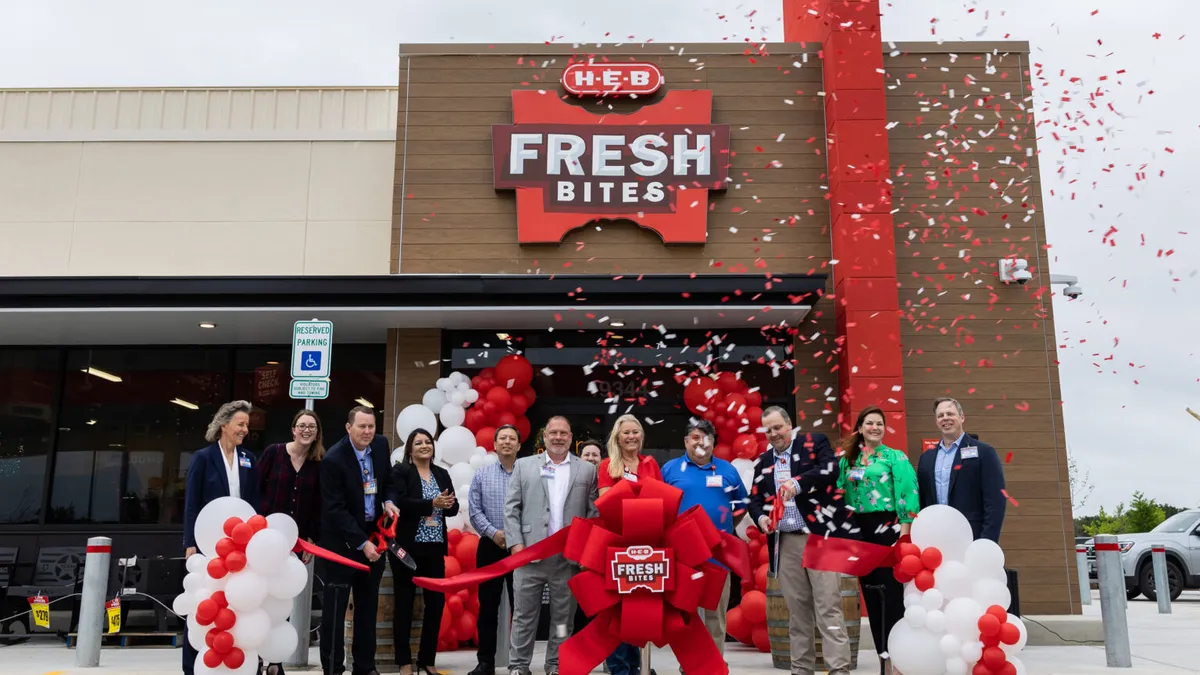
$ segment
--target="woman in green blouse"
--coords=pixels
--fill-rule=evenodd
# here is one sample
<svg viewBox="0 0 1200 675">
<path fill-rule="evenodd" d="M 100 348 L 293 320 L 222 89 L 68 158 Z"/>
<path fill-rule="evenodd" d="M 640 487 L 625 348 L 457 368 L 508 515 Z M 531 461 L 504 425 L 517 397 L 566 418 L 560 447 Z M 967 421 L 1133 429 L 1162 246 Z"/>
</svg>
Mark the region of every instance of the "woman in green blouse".
<svg viewBox="0 0 1200 675">
<path fill-rule="evenodd" d="M 839 466 L 838 488 L 844 491 L 845 504 L 852 510 L 864 540 L 886 546 L 892 546 L 902 534 L 907 534 L 919 507 L 917 480 L 915 471 L 904 451 L 889 448 L 882 443 L 886 425 L 883 410 L 872 405 L 858 415 L 854 433 L 843 442 Z M 904 612 L 904 587 L 895 579 L 891 567 L 879 567 L 859 579 L 877 652 L 881 654 L 887 653 L 887 637 Z M 881 659 L 881 673 L 885 672 L 885 659 Z"/>
</svg>

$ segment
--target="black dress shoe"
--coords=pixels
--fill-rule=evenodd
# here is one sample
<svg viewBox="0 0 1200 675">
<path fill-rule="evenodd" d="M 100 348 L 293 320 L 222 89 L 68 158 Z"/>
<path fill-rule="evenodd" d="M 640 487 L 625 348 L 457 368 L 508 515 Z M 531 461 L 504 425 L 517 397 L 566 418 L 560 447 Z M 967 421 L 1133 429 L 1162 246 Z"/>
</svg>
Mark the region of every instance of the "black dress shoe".
<svg viewBox="0 0 1200 675">
<path fill-rule="evenodd" d="M 468 675 L 495 675 L 495 667 L 491 664 L 479 663 L 475 668 L 468 673 Z"/>
</svg>

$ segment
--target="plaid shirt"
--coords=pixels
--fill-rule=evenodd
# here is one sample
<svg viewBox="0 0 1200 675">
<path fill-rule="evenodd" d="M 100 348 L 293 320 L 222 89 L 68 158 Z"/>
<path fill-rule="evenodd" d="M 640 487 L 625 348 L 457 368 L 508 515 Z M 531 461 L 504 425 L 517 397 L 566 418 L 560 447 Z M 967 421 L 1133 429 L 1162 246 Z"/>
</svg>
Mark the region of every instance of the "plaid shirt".
<svg viewBox="0 0 1200 675">
<path fill-rule="evenodd" d="M 319 537 L 320 514 L 321 510 L 320 471 L 319 461 L 306 460 L 299 472 L 295 471 L 285 444 L 273 444 L 264 450 L 258 462 L 262 514 L 284 513 L 293 517 L 297 524 L 300 538 L 317 541 Z"/>
<path fill-rule="evenodd" d="M 506 471 L 500 462 L 496 462 L 477 471 L 471 482 L 468 498 L 470 523 L 483 538 L 492 539 L 497 531 L 504 529 L 505 515 L 504 506 L 512 471 Z"/>
</svg>

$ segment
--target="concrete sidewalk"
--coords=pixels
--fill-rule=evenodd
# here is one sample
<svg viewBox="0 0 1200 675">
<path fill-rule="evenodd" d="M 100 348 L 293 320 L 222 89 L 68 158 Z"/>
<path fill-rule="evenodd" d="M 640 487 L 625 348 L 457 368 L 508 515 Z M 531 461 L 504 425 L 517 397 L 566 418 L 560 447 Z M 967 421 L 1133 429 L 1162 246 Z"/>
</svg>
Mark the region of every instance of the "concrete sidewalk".
<svg viewBox="0 0 1200 675">
<path fill-rule="evenodd" d="M 1128 616 L 1134 662 L 1134 668 L 1112 671 L 1126 675 L 1175 675 L 1200 672 L 1200 594 L 1188 592 L 1173 605 L 1173 615 L 1158 615 L 1155 603 L 1139 600 L 1130 602 Z M 96 675 L 108 673 L 126 675 L 172 675 L 180 672 L 181 650 L 165 648 L 104 649 L 99 669 L 74 669 L 74 653 L 53 638 L 39 636 L 22 644 L 0 647 L 0 673 L 7 675 Z M 1021 654 L 1029 675 L 1093 675 L 1107 670 L 1104 649 L 1099 646 L 1063 646 L 1059 647 L 1029 647 Z M 728 644 L 726 654 L 732 673 L 739 675 L 776 675 L 785 671 L 773 669 L 770 656 L 738 645 Z M 463 651 L 439 655 L 438 670 L 446 674 L 465 675 L 475 664 L 474 651 Z M 660 675 L 672 675 L 677 672 L 677 663 L 670 651 L 655 649 L 652 665 Z M 862 651 L 857 672 L 872 675 L 878 672 L 878 661 L 874 652 Z M 544 643 L 540 643 L 534 662 L 534 672 L 540 674 Z M 1097 596 L 1092 605 L 1085 608 L 1085 615 L 1100 615 Z M 312 672 L 319 673 L 319 659 L 315 649 L 311 653 Z"/>
</svg>

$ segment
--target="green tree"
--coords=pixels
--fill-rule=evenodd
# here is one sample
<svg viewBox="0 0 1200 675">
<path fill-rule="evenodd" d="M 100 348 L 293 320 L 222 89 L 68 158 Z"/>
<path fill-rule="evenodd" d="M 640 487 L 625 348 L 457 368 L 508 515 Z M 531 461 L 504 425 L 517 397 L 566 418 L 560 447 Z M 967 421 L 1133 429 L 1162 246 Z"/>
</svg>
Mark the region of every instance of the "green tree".
<svg viewBox="0 0 1200 675">
<path fill-rule="evenodd" d="M 1152 499 L 1146 499 L 1143 493 L 1135 492 L 1126 516 L 1125 528 L 1122 533 L 1137 533 L 1148 532 L 1164 521 L 1166 517 L 1164 509 Z"/>
<path fill-rule="evenodd" d="M 1124 533 L 1126 517 L 1124 503 L 1120 503 L 1113 515 L 1109 515 L 1102 506 L 1098 514 L 1094 516 L 1091 523 L 1083 526 L 1084 533 L 1093 537 L 1099 534 L 1117 534 Z"/>
</svg>

